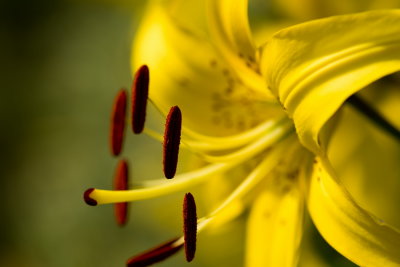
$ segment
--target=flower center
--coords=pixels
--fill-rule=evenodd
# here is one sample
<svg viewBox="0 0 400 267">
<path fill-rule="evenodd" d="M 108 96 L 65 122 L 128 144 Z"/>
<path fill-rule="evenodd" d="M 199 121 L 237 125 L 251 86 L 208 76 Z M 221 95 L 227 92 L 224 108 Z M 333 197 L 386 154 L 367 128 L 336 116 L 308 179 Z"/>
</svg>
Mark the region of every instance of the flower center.
<svg viewBox="0 0 400 267">
<path fill-rule="evenodd" d="M 303 151 L 295 136 L 292 122 L 285 116 L 270 119 L 260 123 L 254 127 L 235 135 L 224 137 L 217 137 L 200 134 L 182 125 L 182 115 L 179 107 L 173 106 L 166 118 L 165 131 L 163 135 L 145 126 L 145 118 L 149 84 L 149 71 L 147 66 L 142 66 L 136 73 L 132 88 L 132 128 L 134 133 L 144 133 L 155 139 L 163 142 L 163 169 L 166 179 L 158 179 L 136 183 L 134 187 L 128 190 L 128 165 L 125 160 L 121 160 L 117 167 L 114 190 L 88 189 L 84 194 L 84 199 L 86 203 L 93 206 L 110 203 L 115 203 L 115 214 L 118 225 L 125 225 L 128 209 L 127 202 L 152 198 L 178 192 L 202 183 L 210 181 L 217 175 L 227 175 L 231 171 L 235 172 L 247 163 L 254 166 L 243 175 L 245 176 L 228 196 L 209 213 L 198 219 L 194 197 L 190 192 L 186 194 L 183 203 L 183 218 L 184 222 L 183 237 L 173 240 L 128 260 L 128 266 L 147 266 L 172 255 L 184 246 L 187 261 L 193 261 L 196 248 L 196 235 L 210 225 L 220 220 L 235 203 L 243 201 L 244 197 L 252 192 L 270 176 L 279 177 L 279 183 L 293 182 L 298 176 L 302 158 L 298 156 Z M 123 89 L 118 95 L 115 101 L 111 126 L 111 143 L 113 155 L 119 155 L 122 147 L 125 125 L 126 93 Z M 176 174 L 179 150 L 180 146 L 192 152 L 205 163 L 204 167 L 188 172 Z M 158 109 L 156 102 L 150 102 Z M 227 183 L 232 182 L 227 176 Z"/>
</svg>

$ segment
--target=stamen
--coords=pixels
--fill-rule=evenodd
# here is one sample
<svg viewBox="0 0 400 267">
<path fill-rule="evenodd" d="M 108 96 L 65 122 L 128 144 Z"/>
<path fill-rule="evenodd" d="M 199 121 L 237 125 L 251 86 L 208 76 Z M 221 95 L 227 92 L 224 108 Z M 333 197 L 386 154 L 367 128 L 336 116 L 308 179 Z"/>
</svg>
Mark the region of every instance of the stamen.
<svg viewBox="0 0 400 267">
<path fill-rule="evenodd" d="M 253 155 L 260 153 L 280 140 L 285 137 L 293 131 L 293 126 L 290 122 L 286 121 L 281 125 L 277 125 L 277 127 L 271 130 L 263 136 L 253 142 L 242 148 L 227 154 L 218 156 L 207 155 L 203 155 L 204 159 L 209 162 L 222 162 L 237 161 L 241 161 L 242 159 L 251 157 Z"/>
<path fill-rule="evenodd" d="M 91 206 L 95 206 L 97 205 L 97 201 L 94 199 L 90 197 L 90 194 L 96 189 L 94 188 L 89 188 L 91 189 L 87 189 L 84 193 L 84 200 L 86 203 L 87 204 Z"/>
<path fill-rule="evenodd" d="M 110 135 L 111 151 L 114 156 L 118 156 L 121 152 L 124 134 L 125 125 L 127 94 L 125 90 L 121 89 L 118 93 L 115 99 L 112 114 L 111 131 Z"/>
<path fill-rule="evenodd" d="M 173 178 L 175 175 L 178 161 L 178 157 L 180 141 L 181 132 L 182 118 L 181 112 L 178 106 L 175 106 L 171 108 L 166 120 L 165 130 L 164 134 L 163 153 L 163 169 L 165 177 L 169 179 Z"/>
<path fill-rule="evenodd" d="M 186 259 L 188 262 L 192 261 L 195 255 L 196 248 L 197 226 L 197 217 L 196 206 L 194 198 L 191 193 L 187 193 L 184 198 L 183 209 L 183 228 L 185 244 L 185 249 Z"/>
<path fill-rule="evenodd" d="M 267 133 L 279 125 L 284 123 L 287 119 L 286 117 L 278 119 L 274 120 L 268 120 L 262 123 L 257 126 L 239 134 L 235 135 L 220 137 L 208 136 L 200 134 L 184 127 L 183 129 L 183 133 L 188 135 L 196 140 L 200 140 L 203 142 L 195 142 L 191 141 L 187 142 L 189 146 L 198 149 L 203 149 L 209 151 L 234 149 L 235 148 L 245 145 L 255 139 Z"/>
<path fill-rule="evenodd" d="M 128 165 L 126 161 L 124 160 L 120 160 L 117 166 L 116 172 L 114 180 L 114 190 L 127 190 L 128 188 Z M 114 209 L 116 221 L 118 225 L 122 226 L 126 224 L 128 212 L 128 204 L 127 202 L 123 202 L 121 203 L 117 203 L 114 205 Z"/>
<path fill-rule="evenodd" d="M 147 101 L 148 97 L 149 85 L 149 70 L 147 65 L 142 65 L 136 73 L 134 81 L 132 85 L 132 129 L 135 134 L 138 134 L 142 132 L 144 127 L 146 114 Z"/>
<path fill-rule="evenodd" d="M 164 260 L 173 255 L 177 252 L 182 248 L 183 244 L 177 244 L 177 242 L 178 238 L 176 238 L 150 250 L 143 253 L 137 256 L 135 256 L 129 259 L 126 263 L 128 267 L 142 267 L 151 265 L 159 262 Z"/>
</svg>

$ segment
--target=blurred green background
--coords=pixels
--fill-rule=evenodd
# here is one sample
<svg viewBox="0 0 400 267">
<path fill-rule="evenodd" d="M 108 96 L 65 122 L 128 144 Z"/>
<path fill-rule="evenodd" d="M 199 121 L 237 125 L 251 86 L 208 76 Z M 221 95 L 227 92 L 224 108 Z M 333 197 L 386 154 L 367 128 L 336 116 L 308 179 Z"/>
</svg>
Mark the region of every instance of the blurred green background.
<svg viewBox="0 0 400 267">
<path fill-rule="evenodd" d="M 84 204 L 82 194 L 88 187 L 110 188 L 116 160 L 109 155 L 108 134 L 111 105 L 116 92 L 123 86 L 129 86 L 131 82 L 130 49 L 135 30 L 139 22 L 144 1 L 53 1 L 49 0 L 31 1 L 5 0 L 0 3 L 1 72 L 0 111 L 1 128 L 0 135 L 1 148 L 0 179 L 3 201 L 0 224 L 0 266 L 20 267 L 53 266 L 123 266 L 127 258 L 145 249 L 179 234 L 176 227 L 180 223 L 181 196 L 173 196 L 163 199 L 163 203 L 168 203 L 168 213 L 159 213 L 160 201 L 147 201 L 133 204 L 129 224 L 122 230 L 114 224 L 112 205 L 93 208 Z M 243 220 L 239 220 L 214 236 L 200 237 L 199 258 L 189 266 L 210 266 L 210 259 L 215 259 L 214 266 L 241 266 L 243 246 Z M 161 175 L 161 159 L 161 145 L 145 136 L 128 139 L 124 154 L 134 166 L 131 179 L 149 178 Z M 318 246 L 321 254 L 335 266 L 352 266 L 321 241 L 315 229 L 311 228 L 309 235 L 319 240 Z M 186 266 L 181 255 L 160 266 Z M 212 251 L 205 250 L 210 243 L 214 245 Z M 154 124 L 163 124 L 154 115 Z M 232 248 L 225 240 L 229 236 L 229 242 L 237 245 Z"/>
<path fill-rule="evenodd" d="M 3 203 L 0 224 L 1 232 L 0 266 L 123 266 L 123 262 L 134 252 L 144 248 L 142 245 L 135 247 L 141 237 L 140 224 L 124 231 L 115 226 L 111 206 L 92 208 L 85 205 L 81 196 L 85 189 L 93 186 L 109 188 L 116 159 L 111 158 L 107 141 L 111 105 L 115 93 L 121 86 L 130 84 L 130 50 L 131 42 L 138 19 L 135 9 L 123 3 L 115 4 L 85 1 L 17 1 L 9 0 L 1 2 L 1 35 L 2 87 L 0 93 L 0 116 L 2 124 L 0 135 L 2 153 L 0 173 Z"/>
</svg>

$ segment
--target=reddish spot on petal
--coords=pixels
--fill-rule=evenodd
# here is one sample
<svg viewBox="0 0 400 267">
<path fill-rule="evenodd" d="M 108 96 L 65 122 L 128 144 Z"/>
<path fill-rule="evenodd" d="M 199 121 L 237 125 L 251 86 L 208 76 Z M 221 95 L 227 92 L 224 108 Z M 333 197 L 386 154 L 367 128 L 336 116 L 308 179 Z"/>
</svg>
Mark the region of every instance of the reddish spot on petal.
<svg viewBox="0 0 400 267">
<path fill-rule="evenodd" d="M 163 151 L 163 169 L 165 177 L 169 179 L 173 178 L 175 176 L 178 160 L 181 132 L 182 119 L 182 115 L 180 110 L 178 106 L 173 106 L 170 110 L 166 120 L 165 130 L 164 134 Z"/>
<path fill-rule="evenodd" d="M 120 160 L 117 166 L 114 181 L 114 190 L 127 190 L 128 188 L 128 165 L 126 161 L 124 160 Z M 128 215 L 128 205 L 127 201 L 122 203 L 117 203 L 114 205 L 114 209 L 116 221 L 118 225 L 122 226 L 126 224 Z"/>
<path fill-rule="evenodd" d="M 186 258 L 188 262 L 192 261 L 195 255 L 196 248 L 197 230 L 197 214 L 195 201 L 193 196 L 191 193 L 187 193 L 184 198 L 183 209 L 183 228 L 184 236 L 185 244 L 184 242 Z"/>
<path fill-rule="evenodd" d="M 87 189 L 84 193 L 84 200 L 86 203 L 87 204 L 91 206 L 95 206 L 97 205 L 97 201 L 90 197 L 90 195 L 95 189 L 93 188 L 89 188 L 91 189 Z"/>
<path fill-rule="evenodd" d="M 129 259 L 126 263 L 128 267 L 142 267 L 151 265 L 164 260 L 171 256 L 177 252 L 182 248 L 182 245 L 174 246 L 174 243 L 179 239 L 177 238 L 162 244 L 154 248 L 139 255 L 133 257 Z"/>
<path fill-rule="evenodd" d="M 142 65 L 136 73 L 134 81 L 132 85 L 132 129 L 135 134 L 138 134 L 142 132 L 144 128 L 148 95 L 149 87 L 149 70 L 147 65 Z"/>
<path fill-rule="evenodd" d="M 110 137 L 111 149 L 112 154 L 115 156 L 119 155 L 121 153 L 123 140 L 124 136 L 125 122 L 126 114 L 127 98 L 127 94 L 125 89 L 121 89 L 118 93 L 115 99 L 112 112 Z"/>
</svg>

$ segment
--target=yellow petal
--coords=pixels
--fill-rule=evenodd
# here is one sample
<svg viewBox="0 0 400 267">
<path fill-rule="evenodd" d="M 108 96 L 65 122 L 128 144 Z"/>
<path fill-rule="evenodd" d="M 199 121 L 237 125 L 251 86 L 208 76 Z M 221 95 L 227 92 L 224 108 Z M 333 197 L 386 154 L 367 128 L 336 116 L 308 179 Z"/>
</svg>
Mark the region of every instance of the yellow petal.
<svg viewBox="0 0 400 267">
<path fill-rule="evenodd" d="M 333 17 L 301 24 L 278 32 L 266 46 L 263 51 L 261 67 L 271 90 L 277 95 L 289 114 L 293 118 L 301 142 L 308 148 L 316 153 L 321 153 L 319 141 L 319 133 L 322 127 L 348 97 L 381 77 L 400 70 L 400 10 L 385 10 Z"/>
<path fill-rule="evenodd" d="M 303 220 L 303 201 L 301 192 L 296 184 L 281 186 L 276 185 L 269 188 L 257 198 L 252 208 L 247 227 L 246 254 L 246 267 L 285 266 L 296 266 L 298 259 L 298 250 L 301 240 Z"/>
<path fill-rule="evenodd" d="M 368 207 L 368 210 L 392 225 L 400 229 L 400 214 L 397 206 L 392 203 L 400 203 L 400 167 L 399 163 L 400 155 L 400 146 L 397 140 L 393 138 L 381 129 L 377 127 L 351 106 L 345 106 L 341 111 L 340 122 L 336 126 L 334 134 L 330 140 L 327 152 L 328 157 L 336 173 L 347 189 L 357 202 L 364 207 Z M 379 105 L 380 110 L 384 110 L 389 107 L 389 113 L 385 112 L 385 117 L 400 114 L 400 106 L 398 102 L 400 98 L 400 92 L 397 87 L 394 92 L 387 95 L 388 91 L 381 82 L 379 88 L 372 88 L 363 90 L 363 97 L 366 98 L 365 93 L 377 91 L 371 103 Z M 397 108 L 390 107 L 389 99 L 394 102 L 397 100 Z M 400 122 L 399 117 L 396 122 Z"/>
<path fill-rule="evenodd" d="M 154 3 L 164 7 L 169 16 L 172 17 L 175 23 L 193 31 L 194 31 L 199 35 L 205 35 L 207 30 L 207 22 L 204 13 L 206 9 L 206 0 L 169 0 L 150 0 Z"/>
<path fill-rule="evenodd" d="M 314 166 L 308 200 L 308 207 L 312 218 L 318 230 L 330 245 L 343 255 L 355 263 L 362 266 L 400 266 L 400 233 L 359 206 L 345 189 L 339 182 L 327 159 L 319 159 Z"/>
<path fill-rule="evenodd" d="M 272 116 L 273 110 L 278 110 L 277 106 L 266 106 L 264 102 L 235 79 L 232 70 L 215 50 L 208 37 L 201 35 L 206 31 L 205 26 L 201 22 L 197 24 L 192 21 L 186 24 L 184 18 L 175 19 L 177 13 L 184 13 L 186 9 L 182 7 L 172 12 L 170 7 L 166 8 L 161 5 L 151 4 L 135 38 L 132 58 L 134 69 L 143 64 L 148 64 L 150 69 L 150 97 L 164 113 L 168 113 L 169 107 L 177 105 L 181 108 L 183 115 L 183 122 L 186 127 L 203 134 L 214 136 L 222 136 L 237 133 L 260 123 L 268 116 Z M 204 16 L 206 12 L 199 7 L 198 12 Z M 250 111 L 253 116 L 246 116 Z"/>
<path fill-rule="evenodd" d="M 376 9 L 400 8 L 400 1 L 396 0 L 344 0 L 327 1 L 315 0 L 273 0 L 273 2 L 280 10 L 282 12 L 292 17 L 299 19 L 306 20 L 330 16 L 371 10 Z"/>
<path fill-rule="evenodd" d="M 251 89 L 262 93 L 273 102 L 274 99 L 270 93 L 265 90 L 265 83 L 259 72 L 258 59 L 258 54 L 256 49 L 254 43 L 248 20 L 248 0 L 238 0 L 234 1 L 228 0 L 208 0 L 208 13 L 209 29 L 213 43 L 225 61 L 229 63 L 232 67 L 239 79 Z"/>
<path fill-rule="evenodd" d="M 214 37 L 223 44 L 224 48 L 230 50 L 229 52 L 234 52 L 237 56 L 240 52 L 244 56 L 251 57 L 255 57 L 256 50 L 254 46 L 248 20 L 248 0 L 240 0 L 236 1 L 224 0 L 217 1 L 213 0 L 208 0 L 209 12 L 209 19 L 212 26 L 210 29 L 211 33 L 215 35 Z"/>
</svg>

